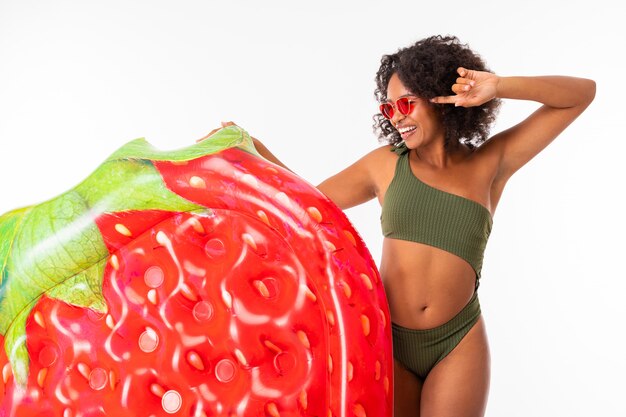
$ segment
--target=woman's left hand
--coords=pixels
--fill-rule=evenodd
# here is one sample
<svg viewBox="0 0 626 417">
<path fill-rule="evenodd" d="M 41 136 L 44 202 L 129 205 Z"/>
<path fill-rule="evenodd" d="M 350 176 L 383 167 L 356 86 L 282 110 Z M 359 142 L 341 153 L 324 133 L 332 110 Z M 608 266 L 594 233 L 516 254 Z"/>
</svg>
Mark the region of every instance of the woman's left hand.
<svg viewBox="0 0 626 417">
<path fill-rule="evenodd" d="M 457 71 L 460 76 L 452 87 L 452 91 L 456 94 L 451 96 L 440 96 L 432 98 L 430 102 L 441 104 L 454 104 L 458 106 L 466 107 L 479 106 L 495 98 L 496 96 L 499 77 L 492 73 L 483 71 L 469 70 L 460 66 Z"/>
</svg>

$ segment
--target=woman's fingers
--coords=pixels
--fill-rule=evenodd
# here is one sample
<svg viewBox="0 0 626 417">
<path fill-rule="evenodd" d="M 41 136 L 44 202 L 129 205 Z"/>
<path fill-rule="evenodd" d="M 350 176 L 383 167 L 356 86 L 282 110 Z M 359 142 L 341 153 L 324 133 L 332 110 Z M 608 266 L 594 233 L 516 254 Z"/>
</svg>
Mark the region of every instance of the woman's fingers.
<svg viewBox="0 0 626 417">
<path fill-rule="evenodd" d="M 472 71 L 465 69 L 467 68 L 462 67 L 458 67 L 457 69 L 457 73 L 462 77 L 466 77 Z"/>
<path fill-rule="evenodd" d="M 474 86 L 475 85 L 475 81 L 471 79 L 462 77 L 460 77 L 456 79 L 456 83 L 459 84 Z"/>
<path fill-rule="evenodd" d="M 469 70 L 463 67 L 457 67 L 457 73 L 461 76 L 456 79 L 456 83 L 452 85 L 451 90 L 456 94 L 451 96 L 443 96 L 435 97 L 429 101 L 439 104 L 454 104 L 455 106 L 466 107 L 478 106 L 495 97 L 495 93 L 491 87 L 493 74 L 479 71 Z"/>
<path fill-rule="evenodd" d="M 456 108 L 460 106 L 465 107 L 467 103 L 462 97 L 458 95 L 453 95 L 455 96 L 441 96 L 435 97 L 429 100 L 433 103 L 440 104 L 454 104 Z"/>
<path fill-rule="evenodd" d="M 457 102 L 458 98 L 458 96 L 439 96 L 431 99 L 430 101 L 434 103 L 441 104 L 452 104 Z"/>
<path fill-rule="evenodd" d="M 469 91 L 472 87 L 470 84 L 454 84 L 452 87 L 452 91 L 456 93 L 457 94 L 461 94 Z"/>
</svg>

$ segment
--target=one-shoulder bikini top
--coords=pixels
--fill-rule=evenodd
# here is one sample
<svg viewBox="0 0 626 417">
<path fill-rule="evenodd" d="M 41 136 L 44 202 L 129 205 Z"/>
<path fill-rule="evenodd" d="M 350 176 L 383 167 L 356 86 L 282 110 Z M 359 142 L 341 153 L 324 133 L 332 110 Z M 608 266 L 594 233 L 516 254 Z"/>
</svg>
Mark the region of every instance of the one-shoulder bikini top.
<svg viewBox="0 0 626 417">
<path fill-rule="evenodd" d="M 416 177 L 411 170 L 409 162 L 409 149 L 403 144 L 391 150 L 399 155 L 396 165 L 394 176 L 386 192 L 382 206 L 381 223 L 383 233 L 385 237 L 422 243 L 439 248 L 458 256 L 468 262 L 476 273 L 476 277 L 480 278 L 484 252 L 492 227 L 492 218 L 488 209 L 481 204 L 467 198 L 440 190 L 426 184 Z"/>
</svg>

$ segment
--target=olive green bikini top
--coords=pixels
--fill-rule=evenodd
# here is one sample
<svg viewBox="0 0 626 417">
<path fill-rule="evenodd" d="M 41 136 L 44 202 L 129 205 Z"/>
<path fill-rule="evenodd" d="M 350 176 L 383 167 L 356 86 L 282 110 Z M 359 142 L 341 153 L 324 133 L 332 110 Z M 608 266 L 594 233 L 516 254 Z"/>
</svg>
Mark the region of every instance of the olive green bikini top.
<svg viewBox="0 0 626 417">
<path fill-rule="evenodd" d="M 411 170 L 409 162 L 409 149 L 403 144 L 391 150 L 399 155 L 396 165 L 394 176 L 387 190 L 382 207 L 381 222 L 382 230 L 385 237 L 422 243 L 439 248 L 458 256 L 468 262 L 476 272 L 476 277 L 480 278 L 484 252 L 492 227 L 492 218 L 488 209 L 475 201 L 431 187 L 417 178 Z"/>
</svg>

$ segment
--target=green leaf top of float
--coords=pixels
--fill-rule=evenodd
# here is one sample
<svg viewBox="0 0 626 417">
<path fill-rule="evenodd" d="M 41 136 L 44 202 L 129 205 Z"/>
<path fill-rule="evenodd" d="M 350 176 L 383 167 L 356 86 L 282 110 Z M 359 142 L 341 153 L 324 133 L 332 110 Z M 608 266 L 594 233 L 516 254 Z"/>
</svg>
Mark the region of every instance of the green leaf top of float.
<svg viewBox="0 0 626 417">
<path fill-rule="evenodd" d="M 246 131 L 237 126 L 230 126 L 220 130 L 209 137 L 197 143 L 187 147 L 171 151 L 164 151 L 156 149 L 143 138 L 137 139 L 125 145 L 109 157 L 108 161 L 123 159 L 143 159 L 155 161 L 184 161 L 219 152 L 228 148 L 237 147 L 247 152 L 259 155 L 254 146 L 251 138 Z"/>
<path fill-rule="evenodd" d="M 132 210 L 160 210 L 180 212 L 204 209 L 168 190 L 152 161 L 184 161 L 215 153 L 234 146 L 251 153 L 256 153 L 249 135 L 237 126 L 231 126 L 194 145 L 175 151 L 159 151 L 142 139 L 132 141 L 115 152 L 86 179 L 73 189 L 57 197 L 37 205 L 12 211 L 0 216 L 0 335 L 5 337 L 5 349 L 11 364 L 16 382 L 23 387 L 26 383 L 29 366 L 29 357 L 26 346 L 26 321 L 32 310 L 43 295 L 77 306 L 88 308 L 104 313 L 107 309 L 102 293 L 102 280 L 109 253 L 95 221 L 99 215 Z"/>
</svg>

